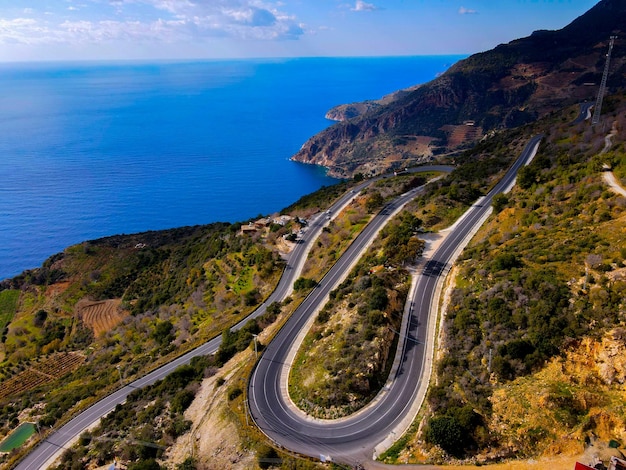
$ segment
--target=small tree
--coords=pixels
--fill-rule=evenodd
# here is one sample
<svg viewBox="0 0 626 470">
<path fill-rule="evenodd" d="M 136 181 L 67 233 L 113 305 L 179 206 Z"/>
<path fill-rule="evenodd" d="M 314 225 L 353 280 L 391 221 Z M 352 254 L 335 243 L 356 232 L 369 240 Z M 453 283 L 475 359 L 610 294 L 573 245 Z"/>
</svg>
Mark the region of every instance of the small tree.
<svg viewBox="0 0 626 470">
<path fill-rule="evenodd" d="M 309 278 L 301 277 L 294 282 L 294 290 L 299 291 L 306 290 L 314 288 L 317 284 L 318 283 L 314 280 Z"/>
<path fill-rule="evenodd" d="M 378 191 L 374 191 L 376 192 L 371 193 L 366 202 L 366 210 L 371 213 L 382 206 L 384 202 L 382 195 Z"/>
<path fill-rule="evenodd" d="M 257 460 L 258 464 L 261 469 L 267 469 L 274 466 L 279 456 L 275 449 L 273 447 L 266 445 L 261 445 L 257 452 Z"/>
<path fill-rule="evenodd" d="M 255 288 L 245 293 L 244 297 L 246 306 L 253 306 L 257 304 L 260 300 L 260 293 L 258 289 Z"/>
<path fill-rule="evenodd" d="M 132 464 L 128 467 L 128 470 L 161 470 L 162 468 L 156 461 L 156 460 L 152 458 L 147 460 L 143 460 Z"/>
<path fill-rule="evenodd" d="M 172 412 L 177 413 L 182 413 L 190 406 L 193 401 L 195 397 L 195 394 L 192 390 L 184 389 L 177 392 L 172 399 L 170 403 Z"/>
<path fill-rule="evenodd" d="M 172 332 L 174 328 L 173 324 L 169 321 L 166 321 L 158 323 L 152 336 L 158 344 L 162 346 L 168 344 L 172 340 L 174 336 Z"/>
<path fill-rule="evenodd" d="M 529 166 L 526 166 L 521 168 L 518 172 L 516 181 L 519 186 L 523 189 L 528 189 L 537 182 L 538 175 L 537 171 L 533 168 Z"/>
<path fill-rule="evenodd" d="M 197 468 L 195 461 L 193 457 L 189 457 L 186 459 L 181 463 L 177 465 L 176 470 L 196 470 Z"/>
<path fill-rule="evenodd" d="M 42 327 L 44 324 L 47 318 L 48 314 L 45 310 L 39 310 L 35 315 L 33 320 L 34 326 L 38 327 Z"/>
<path fill-rule="evenodd" d="M 494 212 L 498 213 L 499 212 L 507 206 L 509 202 L 509 199 L 505 194 L 501 193 L 496 195 L 495 195 L 492 200 L 492 205 Z"/>
<path fill-rule="evenodd" d="M 431 418 L 429 422 L 426 434 L 429 442 L 440 446 L 445 451 L 454 456 L 462 456 L 465 443 L 461 426 L 457 419 L 453 417 L 444 416 Z"/>
<path fill-rule="evenodd" d="M 387 293 L 384 287 L 376 287 L 370 295 L 369 299 L 368 306 L 370 310 L 384 310 L 387 306 L 389 301 Z"/>
</svg>

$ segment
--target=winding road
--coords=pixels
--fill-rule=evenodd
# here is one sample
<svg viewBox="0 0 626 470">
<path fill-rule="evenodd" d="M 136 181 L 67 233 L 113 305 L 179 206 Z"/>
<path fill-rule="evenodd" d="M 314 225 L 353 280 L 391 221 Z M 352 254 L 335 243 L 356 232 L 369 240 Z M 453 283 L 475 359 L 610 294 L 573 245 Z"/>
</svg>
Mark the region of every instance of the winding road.
<svg viewBox="0 0 626 470">
<path fill-rule="evenodd" d="M 118 405 L 124 402 L 133 391 L 152 384 L 162 379 L 179 367 L 189 363 L 194 357 L 212 354 L 216 352 L 221 342 L 221 336 L 218 336 L 144 376 L 122 387 L 94 404 L 59 428 L 50 433 L 23 459 L 15 466 L 15 470 L 41 470 L 51 465 L 61 452 L 67 448 L 83 431 L 95 424 Z M 275 301 L 281 301 L 292 293 L 294 281 L 299 275 L 312 245 L 328 222 L 326 214 L 322 213 L 313 219 L 288 257 L 283 274 L 275 290 L 258 309 L 231 328 L 237 330 L 243 327 L 251 318 L 255 318 L 265 313 L 267 305 Z M 392 176 L 386 175 L 363 182 L 339 198 L 329 209 L 332 218 L 339 213 L 356 195 L 360 191 L 376 180 Z M 410 172 L 450 172 L 454 168 L 446 165 L 432 165 L 411 169 Z M 416 194 L 412 192 L 404 195 L 408 200 Z M 379 214 L 376 218 L 381 219 L 385 214 Z"/>
<path fill-rule="evenodd" d="M 329 293 L 338 284 L 359 255 L 378 224 L 386 223 L 388 214 L 396 209 L 395 204 L 402 204 L 405 196 L 410 198 L 415 196 L 407 194 L 382 211 L 359 236 L 320 283 L 299 307 L 264 351 L 249 381 L 248 392 L 250 413 L 259 428 L 275 443 L 292 451 L 317 458 L 355 465 L 372 459 L 385 442 L 391 443 L 405 431 L 414 417 L 425 394 L 432 364 L 434 330 L 440 282 L 456 257 L 491 211 L 491 200 L 496 194 L 507 191 L 513 186 L 518 169 L 529 162 L 536 152 L 542 136 L 535 136 L 529 142 L 522 153 L 505 175 L 488 194 L 470 208 L 452 228 L 443 242 L 424 266 L 412 296 L 399 347 L 400 359 L 385 387 L 371 404 L 359 412 L 339 420 L 321 420 L 311 419 L 293 405 L 287 394 L 287 379 L 293 351 L 298 345 L 302 332 L 323 304 Z"/>
</svg>

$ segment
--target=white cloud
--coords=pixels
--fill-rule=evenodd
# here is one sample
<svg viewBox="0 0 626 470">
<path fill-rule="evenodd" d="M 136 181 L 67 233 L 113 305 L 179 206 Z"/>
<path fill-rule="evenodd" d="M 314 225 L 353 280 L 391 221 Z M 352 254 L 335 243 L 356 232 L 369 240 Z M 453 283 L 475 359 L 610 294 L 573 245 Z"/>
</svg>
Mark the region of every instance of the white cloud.
<svg viewBox="0 0 626 470">
<path fill-rule="evenodd" d="M 158 10 L 167 12 L 177 19 L 190 26 L 196 36 L 209 35 L 207 36 L 224 35 L 248 39 L 296 39 L 304 33 L 303 26 L 297 22 L 295 17 L 280 10 L 283 4 L 279 3 L 271 3 L 260 0 L 200 0 L 193 2 L 186 0 L 119 0 L 127 3 L 138 2 L 150 5 Z"/>
<path fill-rule="evenodd" d="M 41 24 L 37 20 L 30 18 L 16 18 L 10 20 L 0 19 L 0 44 L 20 44 L 33 45 L 59 42 L 60 39 L 56 32 Z"/>
<path fill-rule="evenodd" d="M 458 11 L 458 14 L 462 15 L 471 14 L 476 14 L 479 12 L 475 11 L 477 10 L 465 8 L 464 6 L 461 6 Z"/>
<path fill-rule="evenodd" d="M 378 9 L 379 8 L 375 5 L 370 3 L 366 3 L 365 1 L 361 0 L 357 0 L 354 7 L 350 9 L 353 11 L 373 11 Z"/>
<path fill-rule="evenodd" d="M 145 23 L 137 21 L 124 21 L 126 22 L 108 20 L 96 22 L 86 21 L 66 21 L 60 25 L 61 30 L 64 31 L 66 39 L 70 42 L 75 43 L 82 43 L 86 42 L 95 43 L 101 43 L 111 41 L 121 41 L 128 40 L 136 42 L 151 41 L 155 39 L 164 42 L 171 42 L 181 38 L 180 29 L 181 23 L 174 21 L 167 21 L 159 20 L 149 23 Z"/>
<path fill-rule="evenodd" d="M 271 12 L 269 10 L 253 7 L 248 9 L 230 10 L 224 11 L 224 14 L 228 17 L 232 18 L 236 23 L 245 24 L 252 26 L 271 26 L 275 24 L 277 20 L 276 16 Z"/>
<path fill-rule="evenodd" d="M 25 20 L 21 18 L 10 20 L 0 20 L 0 43 L 20 43 L 24 44 L 41 43 L 100 43 L 125 40 L 154 42 L 199 41 L 213 37 L 229 37 L 246 40 L 273 40 L 296 39 L 305 34 L 304 25 L 298 22 L 296 17 L 283 11 L 284 6 L 260 0 L 142 0 L 108 0 L 106 10 L 100 9 L 100 18 L 88 17 L 85 12 L 77 19 L 69 21 L 63 15 L 55 16 L 60 19 L 55 23 L 53 18 Z M 69 1 L 66 10 L 86 12 L 88 10 L 77 8 Z M 141 6 L 142 15 L 138 18 L 134 12 Z"/>
</svg>

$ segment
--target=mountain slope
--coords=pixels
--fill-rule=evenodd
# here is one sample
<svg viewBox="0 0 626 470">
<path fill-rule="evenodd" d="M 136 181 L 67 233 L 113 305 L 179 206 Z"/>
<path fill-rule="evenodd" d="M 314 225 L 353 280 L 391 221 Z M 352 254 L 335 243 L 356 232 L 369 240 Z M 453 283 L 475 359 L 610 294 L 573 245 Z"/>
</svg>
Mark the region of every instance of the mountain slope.
<svg viewBox="0 0 626 470">
<path fill-rule="evenodd" d="M 331 127 L 310 139 L 292 159 L 301 162 L 327 166 L 332 176 L 350 176 L 357 172 L 375 173 L 430 159 L 451 150 L 494 129 L 518 126 L 569 104 L 594 99 L 598 85 L 604 67 L 607 44 L 611 35 L 618 35 L 613 53 L 609 88 L 619 85 L 626 75 L 625 40 L 621 38 L 626 30 L 626 2 L 617 0 L 604 0 L 560 31 L 537 31 L 528 37 L 498 46 L 492 50 L 474 55 L 457 63 L 441 76 L 388 105 L 377 107 L 359 116 Z"/>
</svg>

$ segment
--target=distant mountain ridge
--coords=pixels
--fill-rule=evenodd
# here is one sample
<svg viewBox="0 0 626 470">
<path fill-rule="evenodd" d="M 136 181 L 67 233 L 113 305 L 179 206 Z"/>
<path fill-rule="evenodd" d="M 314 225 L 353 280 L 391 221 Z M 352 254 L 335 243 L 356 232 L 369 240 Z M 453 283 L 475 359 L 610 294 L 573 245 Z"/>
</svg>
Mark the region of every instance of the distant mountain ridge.
<svg viewBox="0 0 626 470">
<path fill-rule="evenodd" d="M 601 78 L 610 35 L 618 36 L 613 49 L 608 89 L 623 86 L 626 70 L 626 3 L 622 0 L 602 0 L 587 12 L 562 29 L 555 31 L 537 30 L 529 36 L 500 45 L 489 51 L 475 54 L 453 65 L 446 73 L 387 104 L 357 107 L 353 117 L 337 124 L 309 139 L 292 158 L 296 161 L 326 166 L 332 176 L 345 177 L 358 173 L 375 173 L 433 159 L 436 155 L 448 152 L 484 135 L 493 129 L 515 127 L 562 107 L 594 98 Z"/>
</svg>

